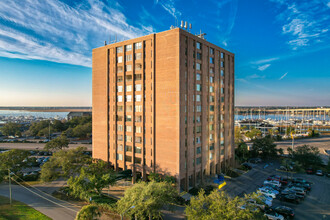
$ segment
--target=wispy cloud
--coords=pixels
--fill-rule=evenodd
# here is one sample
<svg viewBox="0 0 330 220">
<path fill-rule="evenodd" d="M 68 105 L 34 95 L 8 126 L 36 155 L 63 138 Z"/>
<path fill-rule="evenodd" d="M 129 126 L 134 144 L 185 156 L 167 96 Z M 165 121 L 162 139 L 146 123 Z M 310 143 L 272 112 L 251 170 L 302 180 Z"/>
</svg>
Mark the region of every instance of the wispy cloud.
<svg viewBox="0 0 330 220">
<path fill-rule="evenodd" d="M 288 72 L 285 73 L 278 79 L 281 80 L 287 76 Z"/>
<path fill-rule="evenodd" d="M 135 27 L 129 24 L 125 16 L 122 12 L 122 7 L 116 2 L 112 1 L 107 4 L 97 0 L 82 0 L 79 5 L 74 6 L 70 6 L 58 0 L 51 0 L 45 1 L 41 0 L 25 1 L 4 0 L 0 2 L 0 56 L 25 59 L 37 59 L 86 66 L 91 66 L 91 49 L 102 45 L 102 42 L 109 39 L 110 35 L 117 35 L 117 38 L 121 40 L 136 37 L 153 31 L 152 27 L 146 27 L 142 25 Z"/>
<path fill-rule="evenodd" d="M 179 18 L 182 14 L 175 6 L 175 0 L 159 0 L 155 1 L 155 4 L 160 4 L 164 10 L 165 10 L 176 19 L 180 19 Z"/>
<path fill-rule="evenodd" d="M 293 1 L 275 0 L 269 0 L 275 2 L 279 7 L 280 12 L 276 19 L 283 24 L 282 29 L 282 34 L 290 37 L 287 43 L 294 50 L 321 42 L 327 37 L 326 32 L 328 32 L 327 28 L 330 20 L 329 12 L 329 8 L 325 7 L 322 1 L 303 1 L 297 0 Z"/>
<path fill-rule="evenodd" d="M 273 58 L 259 59 L 261 60 L 252 61 L 251 64 L 259 65 L 262 64 L 267 63 L 280 59 L 279 57 L 273 57 Z"/>
<path fill-rule="evenodd" d="M 266 64 L 261 66 L 260 67 L 259 65 L 258 70 L 263 71 L 267 69 L 267 68 L 271 66 L 271 64 Z"/>
</svg>

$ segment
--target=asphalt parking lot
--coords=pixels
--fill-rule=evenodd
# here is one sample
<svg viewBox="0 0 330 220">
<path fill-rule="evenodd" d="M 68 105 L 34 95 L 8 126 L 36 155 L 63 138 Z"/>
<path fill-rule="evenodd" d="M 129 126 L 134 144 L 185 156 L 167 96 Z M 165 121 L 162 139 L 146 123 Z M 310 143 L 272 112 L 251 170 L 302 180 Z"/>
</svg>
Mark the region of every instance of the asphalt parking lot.
<svg viewBox="0 0 330 220">
<path fill-rule="evenodd" d="M 287 202 L 283 202 L 278 199 L 277 198 L 273 200 L 273 206 L 275 207 L 280 205 L 284 205 L 293 208 L 295 211 L 295 219 L 302 220 L 321 220 L 330 219 L 330 178 L 324 176 L 320 176 L 304 174 L 292 174 L 293 177 L 299 177 L 303 178 L 308 181 L 313 182 L 312 189 L 310 193 L 306 196 L 305 200 L 298 204 L 294 204 Z M 248 193 L 256 192 L 259 187 L 263 184 L 263 181 L 267 179 L 267 177 L 274 174 L 286 177 L 287 173 L 285 172 L 276 171 L 276 168 L 279 168 L 280 164 L 275 161 L 265 168 L 264 167 L 266 163 L 262 163 L 257 165 L 253 169 L 237 178 L 229 180 L 225 180 L 228 184 L 221 189 L 225 191 L 231 196 L 241 196 Z M 291 174 L 287 175 L 291 176 Z"/>
</svg>

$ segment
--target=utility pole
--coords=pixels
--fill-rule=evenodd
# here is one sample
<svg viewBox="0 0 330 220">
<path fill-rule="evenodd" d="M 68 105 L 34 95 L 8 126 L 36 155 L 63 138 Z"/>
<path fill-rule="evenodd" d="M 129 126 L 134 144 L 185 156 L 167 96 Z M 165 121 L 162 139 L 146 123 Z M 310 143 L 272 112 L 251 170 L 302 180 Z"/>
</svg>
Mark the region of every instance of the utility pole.
<svg viewBox="0 0 330 220">
<path fill-rule="evenodd" d="M 12 195 L 11 182 L 11 178 L 10 169 L 8 169 L 9 181 L 9 187 L 10 201 L 10 206 L 12 203 Z"/>
</svg>

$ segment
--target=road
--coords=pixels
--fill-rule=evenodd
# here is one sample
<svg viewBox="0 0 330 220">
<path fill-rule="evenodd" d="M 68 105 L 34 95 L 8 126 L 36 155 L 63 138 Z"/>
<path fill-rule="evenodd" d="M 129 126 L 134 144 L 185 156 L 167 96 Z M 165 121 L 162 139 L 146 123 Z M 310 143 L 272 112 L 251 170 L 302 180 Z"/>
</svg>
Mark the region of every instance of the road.
<svg viewBox="0 0 330 220">
<path fill-rule="evenodd" d="M 313 182 L 312 189 L 303 202 L 299 204 L 294 204 L 286 202 L 279 201 L 278 199 L 274 199 L 273 204 L 274 207 L 281 205 L 284 205 L 293 208 L 295 211 L 296 215 L 295 219 L 302 220 L 320 220 L 318 219 L 326 220 L 330 220 L 330 178 L 324 176 L 322 177 L 314 175 L 300 174 L 291 174 L 295 177 L 302 177 L 308 181 Z M 226 179 L 227 185 L 221 189 L 224 190 L 231 196 L 236 196 L 256 192 L 257 189 L 263 182 L 268 176 L 274 174 L 282 176 L 286 176 L 288 174 L 285 172 L 280 172 L 275 170 L 281 165 L 275 162 L 266 168 L 264 168 L 264 163 L 258 165 L 248 172 L 240 176 L 240 177 L 229 180 Z"/>
<path fill-rule="evenodd" d="M 12 198 L 15 200 L 20 201 L 32 207 L 42 213 L 55 220 L 71 220 L 75 219 L 76 214 L 81 208 L 76 206 L 68 203 L 64 201 L 59 200 L 53 197 L 32 188 L 28 188 L 33 192 L 31 192 L 21 186 L 17 185 L 12 185 Z M 4 196 L 9 197 L 9 190 L 8 185 L 0 184 L 0 195 Z M 39 190 L 42 190 L 42 187 L 38 187 Z M 37 196 L 41 195 L 42 197 Z"/>
</svg>

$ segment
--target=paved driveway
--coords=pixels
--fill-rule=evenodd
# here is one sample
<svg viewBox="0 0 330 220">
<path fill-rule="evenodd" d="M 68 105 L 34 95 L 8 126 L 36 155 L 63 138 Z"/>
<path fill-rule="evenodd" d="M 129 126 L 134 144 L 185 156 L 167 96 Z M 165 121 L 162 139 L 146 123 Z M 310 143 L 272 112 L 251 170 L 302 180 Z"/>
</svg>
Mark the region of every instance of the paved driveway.
<svg viewBox="0 0 330 220">
<path fill-rule="evenodd" d="M 59 200 L 45 194 L 35 189 L 31 188 L 26 189 L 21 186 L 16 185 L 12 185 L 12 196 L 14 200 L 20 201 L 32 207 L 42 213 L 55 220 L 72 220 L 75 218 L 76 214 L 80 209 L 80 207 L 75 206 L 68 203 L 64 201 Z M 0 195 L 4 196 L 9 197 L 9 192 L 8 185 L 0 184 Z M 43 197 L 39 197 L 37 194 L 41 195 Z M 32 192 L 28 191 L 31 190 Z"/>
</svg>

